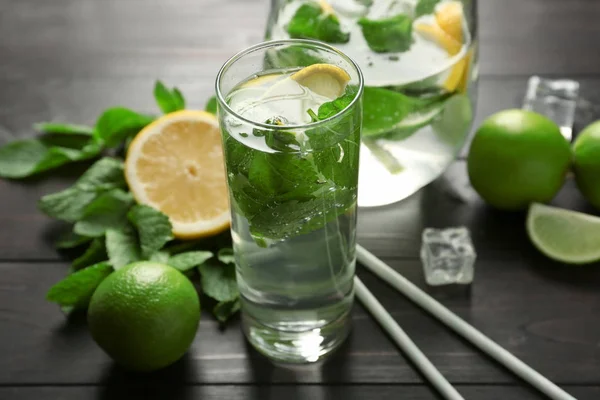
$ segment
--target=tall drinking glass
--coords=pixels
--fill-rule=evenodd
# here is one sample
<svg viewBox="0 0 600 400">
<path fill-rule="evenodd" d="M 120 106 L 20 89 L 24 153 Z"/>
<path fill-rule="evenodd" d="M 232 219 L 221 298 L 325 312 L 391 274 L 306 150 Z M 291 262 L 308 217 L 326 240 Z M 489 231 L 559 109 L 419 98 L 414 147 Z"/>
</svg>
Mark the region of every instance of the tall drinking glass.
<svg viewBox="0 0 600 400">
<path fill-rule="evenodd" d="M 352 60 L 331 46 L 310 40 L 282 40 L 262 43 L 242 51 L 226 62 L 217 76 L 216 87 L 232 214 L 232 233 L 238 284 L 241 293 L 243 326 L 247 338 L 258 351 L 277 361 L 299 363 L 316 361 L 337 347 L 348 335 L 353 297 L 358 170 L 362 113 L 363 80 L 360 70 Z M 279 68 L 277 64 L 281 58 L 286 58 L 286 68 Z"/>
</svg>

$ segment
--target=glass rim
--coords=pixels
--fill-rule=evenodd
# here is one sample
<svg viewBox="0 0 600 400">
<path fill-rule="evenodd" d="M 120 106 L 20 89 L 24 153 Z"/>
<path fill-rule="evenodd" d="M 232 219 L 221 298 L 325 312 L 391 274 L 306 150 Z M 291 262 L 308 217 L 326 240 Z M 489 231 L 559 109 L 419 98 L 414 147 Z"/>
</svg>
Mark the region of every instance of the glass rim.
<svg viewBox="0 0 600 400">
<path fill-rule="evenodd" d="M 282 131 L 318 127 L 332 122 L 347 113 L 360 100 L 364 87 L 364 78 L 361 70 L 354 60 L 338 49 L 325 43 L 314 40 L 300 39 L 281 39 L 261 42 L 246 48 L 240 51 L 227 60 L 220 69 L 217 75 L 215 83 L 217 101 L 227 112 L 243 122 L 265 129 Z M 276 46 L 278 45 L 308 45 L 327 50 L 339 56 L 353 66 L 358 75 L 358 91 L 350 103 L 343 109 L 337 113 L 323 120 L 304 124 L 277 126 L 254 121 L 240 115 L 231 108 L 226 102 L 223 94 L 220 89 L 220 83 L 224 74 L 232 65 L 243 57 L 258 50 Z"/>
</svg>

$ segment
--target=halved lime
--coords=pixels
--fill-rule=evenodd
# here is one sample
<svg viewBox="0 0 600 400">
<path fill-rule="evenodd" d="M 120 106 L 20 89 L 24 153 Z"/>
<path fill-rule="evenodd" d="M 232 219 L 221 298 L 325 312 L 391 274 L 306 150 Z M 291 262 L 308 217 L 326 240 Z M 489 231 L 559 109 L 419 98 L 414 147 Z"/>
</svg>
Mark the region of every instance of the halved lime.
<svg viewBox="0 0 600 400">
<path fill-rule="evenodd" d="M 600 217 L 595 216 L 545 205 L 538 203 L 533 203 L 529 209 L 526 225 L 528 235 L 533 244 L 544 254 L 555 260 L 571 264 L 583 264 L 595 262 L 600 260 Z"/>
</svg>

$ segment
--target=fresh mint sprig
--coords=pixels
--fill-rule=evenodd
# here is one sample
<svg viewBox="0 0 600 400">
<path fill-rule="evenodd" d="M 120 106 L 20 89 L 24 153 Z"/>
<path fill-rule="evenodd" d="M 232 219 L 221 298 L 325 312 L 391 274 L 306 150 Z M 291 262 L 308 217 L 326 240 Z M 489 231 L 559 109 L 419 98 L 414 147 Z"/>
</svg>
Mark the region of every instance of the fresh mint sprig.
<svg viewBox="0 0 600 400">
<path fill-rule="evenodd" d="M 78 161 L 97 159 L 77 180 L 73 185 L 59 192 L 45 195 L 39 201 L 39 209 L 50 217 L 69 223 L 72 229 L 56 242 L 57 248 L 79 253 L 72 263 L 67 277 L 52 287 L 47 294 L 47 299 L 58 304 L 64 309 L 72 310 L 86 307 L 96 287 L 111 273 L 134 261 L 149 260 L 170 264 L 194 279 L 201 275 L 203 292 L 217 302 L 213 312 L 222 323 L 239 310 L 239 294 L 236 286 L 230 239 L 224 240 L 225 235 L 200 241 L 181 242 L 173 239 L 171 222 L 165 214 L 149 206 L 137 204 L 129 190 L 124 175 L 124 163 L 118 156 L 136 134 L 156 118 L 124 107 L 112 107 L 102 113 L 93 127 L 66 123 L 48 122 L 35 124 L 34 128 L 42 134 L 39 138 L 17 141 L 0 148 L 0 177 L 22 178 Z M 185 99 L 177 88 L 170 89 L 158 80 L 153 88 L 157 105 L 165 114 L 185 108 Z M 216 113 L 216 101 L 213 97 L 206 107 L 211 112 Z"/>
</svg>

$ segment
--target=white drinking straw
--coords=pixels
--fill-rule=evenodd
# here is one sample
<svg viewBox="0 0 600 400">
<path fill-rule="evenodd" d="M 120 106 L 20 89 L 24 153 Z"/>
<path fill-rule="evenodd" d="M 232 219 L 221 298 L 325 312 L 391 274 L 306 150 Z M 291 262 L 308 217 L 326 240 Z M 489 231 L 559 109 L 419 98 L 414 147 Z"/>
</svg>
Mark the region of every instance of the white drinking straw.
<svg viewBox="0 0 600 400">
<path fill-rule="evenodd" d="M 576 400 L 576 399 L 496 343 L 427 294 L 361 246 L 357 244 L 357 257 L 359 262 L 411 300 L 434 316 L 442 322 L 517 375 L 553 400 Z"/>
<path fill-rule="evenodd" d="M 358 298 L 387 332 L 400 348 L 414 363 L 428 380 L 439 392 L 446 400 L 465 400 L 436 368 L 397 323 L 360 280 L 357 276 L 354 279 L 355 288 L 355 292 Z"/>
</svg>

